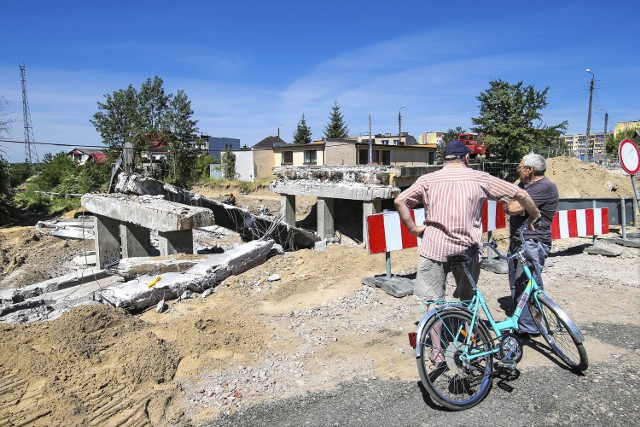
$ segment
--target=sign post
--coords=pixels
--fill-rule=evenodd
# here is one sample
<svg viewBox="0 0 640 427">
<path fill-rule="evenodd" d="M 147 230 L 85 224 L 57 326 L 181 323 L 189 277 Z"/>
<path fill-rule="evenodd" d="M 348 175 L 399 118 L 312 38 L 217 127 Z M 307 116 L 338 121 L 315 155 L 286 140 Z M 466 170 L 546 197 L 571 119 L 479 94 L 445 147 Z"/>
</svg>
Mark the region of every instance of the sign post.
<svg viewBox="0 0 640 427">
<path fill-rule="evenodd" d="M 620 163 L 622 167 L 630 176 L 631 181 L 635 196 L 636 205 L 637 207 L 640 200 L 638 196 L 638 191 L 636 185 L 636 181 L 635 177 L 640 170 L 640 152 L 635 142 L 630 139 L 625 139 L 620 142 L 618 150 L 619 154 Z M 634 210 L 634 218 L 637 214 Z M 637 221 L 633 222 L 637 225 Z"/>
</svg>

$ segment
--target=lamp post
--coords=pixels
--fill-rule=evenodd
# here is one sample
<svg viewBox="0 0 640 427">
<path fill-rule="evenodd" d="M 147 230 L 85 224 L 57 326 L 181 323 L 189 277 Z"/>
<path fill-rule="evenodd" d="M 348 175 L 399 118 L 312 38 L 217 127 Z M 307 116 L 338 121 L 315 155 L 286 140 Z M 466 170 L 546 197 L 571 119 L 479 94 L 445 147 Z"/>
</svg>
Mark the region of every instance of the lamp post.
<svg viewBox="0 0 640 427">
<path fill-rule="evenodd" d="M 599 107 L 599 109 L 605 112 L 604 123 L 604 151 L 606 154 L 606 142 L 607 137 L 608 117 L 608 111 L 605 109 L 601 107 Z"/>
<path fill-rule="evenodd" d="M 401 129 L 401 111 L 405 106 L 406 105 L 402 105 L 399 110 L 398 116 L 399 130 L 399 134 L 398 145 L 402 145 L 401 142 L 401 134 L 402 136 Z"/>
<path fill-rule="evenodd" d="M 591 147 L 591 155 L 593 155 L 593 147 L 590 141 L 591 116 L 592 114 L 592 97 L 593 93 L 595 76 L 591 69 L 587 68 L 585 71 L 593 76 L 592 77 L 590 83 L 590 92 L 589 103 L 588 114 L 586 134 L 586 145 L 585 147 L 587 151 L 587 161 L 589 161 L 589 147 Z"/>
</svg>

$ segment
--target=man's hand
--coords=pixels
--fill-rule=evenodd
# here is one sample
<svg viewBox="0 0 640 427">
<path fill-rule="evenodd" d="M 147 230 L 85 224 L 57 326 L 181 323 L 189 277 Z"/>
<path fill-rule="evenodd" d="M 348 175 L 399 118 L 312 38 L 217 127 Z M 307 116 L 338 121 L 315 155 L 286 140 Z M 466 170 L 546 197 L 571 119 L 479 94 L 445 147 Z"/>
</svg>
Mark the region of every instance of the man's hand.
<svg viewBox="0 0 640 427">
<path fill-rule="evenodd" d="M 419 238 L 422 238 L 422 234 L 423 235 L 426 228 L 425 224 L 420 226 L 416 226 L 413 230 L 409 230 L 411 234 Z"/>
<path fill-rule="evenodd" d="M 527 226 L 529 230 L 533 231 L 537 228 L 535 228 L 535 223 L 542 217 L 539 215 L 535 218 L 529 217 L 527 221 L 528 222 Z"/>
</svg>

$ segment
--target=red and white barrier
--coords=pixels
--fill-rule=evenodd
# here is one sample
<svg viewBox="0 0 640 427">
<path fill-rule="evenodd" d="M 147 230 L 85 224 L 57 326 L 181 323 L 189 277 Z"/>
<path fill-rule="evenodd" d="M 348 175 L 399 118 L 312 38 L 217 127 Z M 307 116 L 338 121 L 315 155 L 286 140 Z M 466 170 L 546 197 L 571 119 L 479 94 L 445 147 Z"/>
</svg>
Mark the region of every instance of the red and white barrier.
<svg viewBox="0 0 640 427">
<path fill-rule="evenodd" d="M 565 238 L 594 236 L 609 233 L 608 212 L 608 208 L 596 208 L 594 209 L 589 209 L 567 210 L 557 211 L 551 225 L 552 239 L 560 239 Z"/>
<path fill-rule="evenodd" d="M 415 247 L 419 245 L 421 240 L 411 234 L 404 225 L 401 220 L 399 214 L 395 211 L 380 213 L 367 216 L 367 246 L 370 254 L 374 254 Z M 488 201 L 483 205 L 482 212 L 482 220 L 483 232 L 485 232 L 506 227 L 506 219 L 504 211 L 501 204 L 494 201 Z M 424 208 L 410 210 L 411 214 L 416 224 L 422 224 L 425 219 Z"/>
</svg>

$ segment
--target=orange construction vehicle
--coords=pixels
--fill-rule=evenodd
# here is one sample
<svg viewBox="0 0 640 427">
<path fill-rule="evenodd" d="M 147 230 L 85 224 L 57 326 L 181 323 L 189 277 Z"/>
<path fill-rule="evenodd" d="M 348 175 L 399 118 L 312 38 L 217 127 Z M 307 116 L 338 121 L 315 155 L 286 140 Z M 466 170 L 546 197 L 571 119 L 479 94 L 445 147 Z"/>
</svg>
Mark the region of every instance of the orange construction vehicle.
<svg viewBox="0 0 640 427">
<path fill-rule="evenodd" d="M 470 133 L 460 133 L 457 139 L 463 142 L 470 150 L 470 157 L 475 157 L 478 155 L 482 156 L 486 155 L 487 147 L 478 137 L 478 134 Z"/>
</svg>

